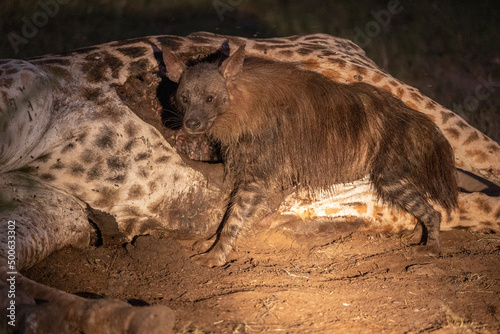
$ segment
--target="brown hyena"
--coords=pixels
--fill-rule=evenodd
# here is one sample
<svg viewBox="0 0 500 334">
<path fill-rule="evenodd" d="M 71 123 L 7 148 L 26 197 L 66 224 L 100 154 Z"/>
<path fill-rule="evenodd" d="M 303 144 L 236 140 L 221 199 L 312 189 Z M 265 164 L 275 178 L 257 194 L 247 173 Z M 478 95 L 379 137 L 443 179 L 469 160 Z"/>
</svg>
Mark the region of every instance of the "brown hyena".
<svg viewBox="0 0 500 334">
<path fill-rule="evenodd" d="M 195 257 L 197 262 L 210 266 L 223 265 L 240 231 L 251 226 L 269 212 L 267 202 L 278 193 L 288 188 L 295 187 L 312 190 L 331 189 L 332 185 L 354 181 L 368 175 L 379 198 L 386 203 L 401 208 L 416 217 L 422 231 L 421 242 L 423 249 L 436 253 L 440 248 L 439 234 L 441 214 L 433 208 L 432 202 L 449 211 L 457 206 L 457 187 L 453 153 L 450 145 L 431 120 L 421 113 L 408 107 L 397 98 L 389 93 L 365 83 L 342 84 L 334 82 L 314 72 L 300 69 L 297 65 L 244 56 L 244 47 L 240 47 L 234 54 L 221 63 L 202 63 L 188 67 L 174 54 L 164 49 L 164 57 L 168 78 L 179 83 L 176 95 L 178 107 L 184 114 L 183 126 L 187 132 L 194 134 L 207 133 L 215 140 L 220 142 L 227 170 L 234 180 L 234 188 L 216 240 L 209 251 Z"/>
</svg>

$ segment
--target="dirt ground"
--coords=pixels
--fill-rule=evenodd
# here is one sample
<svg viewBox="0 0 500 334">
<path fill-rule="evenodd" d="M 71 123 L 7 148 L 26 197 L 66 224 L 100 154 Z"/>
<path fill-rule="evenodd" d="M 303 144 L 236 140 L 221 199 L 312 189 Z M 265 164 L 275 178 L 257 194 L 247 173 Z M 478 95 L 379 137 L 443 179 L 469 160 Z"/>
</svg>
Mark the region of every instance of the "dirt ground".
<svg viewBox="0 0 500 334">
<path fill-rule="evenodd" d="M 238 250 L 233 253 L 231 262 L 224 267 L 212 269 L 201 267 L 191 262 L 193 240 L 177 240 L 152 236 L 141 236 L 124 246 L 100 247 L 84 250 L 68 248 L 59 251 L 24 273 L 28 277 L 47 285 L 86 297 L 101 297 L 122 299 L 134 305 L 166 305 L 176 312 L 176 333 L 435 333 L 500 333 L 500 236 L 493 234 L 475 234 L 465 231 L 442 232 L 443 255 L 438 258 L 415 256 L 407 239 L 393 234 L 377 234 L 365 231 L 326 232 L 319 235 L 291 234 L 291 226 L 272 230 L 260 230 L 253 235 L 240 240 Z"/>
</svg>

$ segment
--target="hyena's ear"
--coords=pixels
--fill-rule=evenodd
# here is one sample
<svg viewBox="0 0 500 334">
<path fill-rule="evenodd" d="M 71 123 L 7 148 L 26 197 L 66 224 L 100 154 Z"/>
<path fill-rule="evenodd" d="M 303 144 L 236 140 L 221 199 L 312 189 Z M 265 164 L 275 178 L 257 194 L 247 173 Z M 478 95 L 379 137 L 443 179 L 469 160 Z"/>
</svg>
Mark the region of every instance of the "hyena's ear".
<svg viewBox="0 0 500 334">
<path fill-rule="evenodd" d="M 245 45 L 238 48 L 234 53 L 221 64 L 219 71 L 227 81 L 231 81 L 242 72 L 245 55 Z"/>
<path fill-rule="evenodd" d="M 171 52 L 166 47 L 162 47 L 163 56 L 163 60 L 165 64 L 167 77 L 172 81 L 177 83 L 179 80 L 182 74 L 186 68 L 186 66 L 182 60 L 176 55 Z"/>
</svg>

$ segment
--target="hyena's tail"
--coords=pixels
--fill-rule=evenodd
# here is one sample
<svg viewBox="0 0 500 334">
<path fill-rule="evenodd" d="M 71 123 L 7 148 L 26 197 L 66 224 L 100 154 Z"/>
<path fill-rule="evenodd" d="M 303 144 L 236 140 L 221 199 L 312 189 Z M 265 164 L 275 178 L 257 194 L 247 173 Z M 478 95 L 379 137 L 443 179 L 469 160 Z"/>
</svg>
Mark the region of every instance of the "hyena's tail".
<svg viewBox="0 0 500 334">
<path fill-rule="evenodd" d="M 379 153 L 376 157 L 371 172 L 371 178 L 375 188 L 382 199 L 407 209 L 410 202 L 434 202 L 449 212 L 457 207 L 458 194 L 457 177 L 454 162 L 454 156 L 451 146 L 434 123 L 424 115 L 406 107 L 404 113 L 393 113 L 389 122 L 391 129 L 386 129 L 380 148 Z"/>
</svg>

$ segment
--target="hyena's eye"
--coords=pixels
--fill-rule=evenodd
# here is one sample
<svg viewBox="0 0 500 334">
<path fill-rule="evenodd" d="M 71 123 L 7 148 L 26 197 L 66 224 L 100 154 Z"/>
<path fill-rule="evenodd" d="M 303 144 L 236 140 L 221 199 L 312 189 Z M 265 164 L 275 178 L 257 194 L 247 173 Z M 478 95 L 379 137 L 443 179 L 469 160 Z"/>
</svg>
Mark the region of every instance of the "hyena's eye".
<svg viewBox="0 0 500 334">
<path fill-rule="evenodd" d="M 214 97 L 213 96 L 209 96 L 206 98 L 206 102 L 208 103 L 212 103 L 214 101 Z"/>
<path fill-rule="evenodd" d="M 182 96 L 181 97 L 181 102 L 183 103 L 187 103 L 188 101 L 187 97 L 184 95 Z"/>
</svg>

